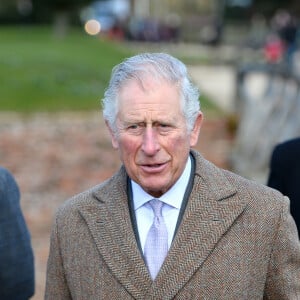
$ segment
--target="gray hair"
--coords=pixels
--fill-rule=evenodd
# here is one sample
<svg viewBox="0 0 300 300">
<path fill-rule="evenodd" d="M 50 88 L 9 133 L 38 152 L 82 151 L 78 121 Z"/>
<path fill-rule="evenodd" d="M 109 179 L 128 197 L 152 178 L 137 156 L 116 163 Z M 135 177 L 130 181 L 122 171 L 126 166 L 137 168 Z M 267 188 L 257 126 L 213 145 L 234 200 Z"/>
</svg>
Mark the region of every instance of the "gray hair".
<svg viewBox="0 0 300 300">
<path fill-rule="evenodd" d="M 143 78 L 150 75 L 153 78 L 165 81 L 178 86 L 181 97 L 182 111 L 185 117 L 187 123 L 187 127 L 189 132 L 193 129 L 196 118 L 200 109 L 200 104 L 199 99 L 200 93 L 197 87 L 192 82 L 187 72 L 186 66 L 179 60 L 170 55 L 163 53 L 144 53 L 125 59 L 124 61 L 113 68 L 111 78 L 108 87 L 105 92 L 102 102 L 103 106 L 103 114 L 104 118 L 108 123 L 114 132 L 116 129 L 116 118 L 118 111 L 118 94 L 121 88 L 129 81 L 133 79 L 137 81 L 143 86 Z"/>
</svg>

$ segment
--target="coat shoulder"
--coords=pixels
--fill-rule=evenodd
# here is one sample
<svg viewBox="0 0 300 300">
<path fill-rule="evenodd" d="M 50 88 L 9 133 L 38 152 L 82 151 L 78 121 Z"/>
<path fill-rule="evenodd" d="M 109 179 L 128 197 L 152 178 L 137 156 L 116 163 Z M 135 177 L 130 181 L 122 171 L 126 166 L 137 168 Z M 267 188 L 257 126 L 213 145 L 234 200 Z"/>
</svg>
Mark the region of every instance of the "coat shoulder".
<svg viewBox="0 0 300 300">
<path fill-rule="evenodd" d="M 274 225 L 278 223 L 282 218 L 285 218 L 291 214 L 289 213 L 290 207 L 290 202 L 288 198 L 278 191 L 274 189 L 264 185 L 248 179 L 242 177 L 229 171 L 222 171 L 224 175 L 230 183 L 236 187 L 237 191 L 237 197 L 242 200 L 243 199 L 247 199 L 247 208 L 245 212 L 247 215 L 256 220 L 255 222 L 265 222 L 269 225 L 273 223 Z"/>
<path fill-rule="evenodd" d="M 228 170 L 222 169 L 216 166 L 212 163 L 206 160 L 200 155 L 196 155 L 196 172 L 203 179 L 213 192 L 222 193 L 219 191 L 225 191 L 229 195 L 235 194 L 241 201 L 244 201 L 257 207 L 271 207 L 274 209 L 279 209 L 288 204 L 289 204 L 289 200 L 278 191 L 267 186 L 241 176 Z"/>
<path fill-rule="evenodd" d="M 110 194 L 115 193 L 118 188 L 125 187 L 126 178 L 126 174 L 122 168 L 120 171 L 115 174 L 111 177 L 101 183 L 86 190 L 80 193 L 75 195 L 68 199 L 59 206 L 56 212 L 56 217 L 71 215 L 69 214 L 77 213 L 78 209 L 82 207 L 91 206 L 96 205 L 104 199 L 110 198 Z"/>
<path fill-rule="evenodd" d="M 222 172 L 227 179 L 230 184 L 234 185 L 239 193 L 250 196 L 250 197 L 255 199 L 259 199 L 260 202 L 265 200 L 270 201 L 276 203 L 286 202 L 286 200 L 282 193 L 275 189 L 269 187 L 265 185 L 249 179 L 243 177 L 230 171 L 226 170 L 222 170 Z"/>
</svg>

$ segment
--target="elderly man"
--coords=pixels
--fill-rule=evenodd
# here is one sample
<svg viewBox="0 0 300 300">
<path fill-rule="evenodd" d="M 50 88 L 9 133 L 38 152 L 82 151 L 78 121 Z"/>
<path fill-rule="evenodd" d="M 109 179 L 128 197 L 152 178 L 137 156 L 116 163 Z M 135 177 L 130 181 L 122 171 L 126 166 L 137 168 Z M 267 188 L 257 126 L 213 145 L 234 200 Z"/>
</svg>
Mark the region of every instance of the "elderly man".
<svg viewBox="0 0 300 300">
<path fill-rule="evenodd" d="M 192 149 L 197 143 L 203 117 L 200 110 L 198 89 L 190 82 L 185 65 L 170 55 L 159 53 L 135 55 L 114 68 L 110 82 L 105 94 L 103 114 L 110 133 L 113 146 L 119 153 L 123 165 L 118 172 L 105 182 L 68 200 L 57 212 L 52 231 L 45 299 L 218 299 L 300 299 L 300 246 L 294 221 L 289 212 L 289 200 L 277 191 L 249 181 L 213 165 Z"/>
</svg>

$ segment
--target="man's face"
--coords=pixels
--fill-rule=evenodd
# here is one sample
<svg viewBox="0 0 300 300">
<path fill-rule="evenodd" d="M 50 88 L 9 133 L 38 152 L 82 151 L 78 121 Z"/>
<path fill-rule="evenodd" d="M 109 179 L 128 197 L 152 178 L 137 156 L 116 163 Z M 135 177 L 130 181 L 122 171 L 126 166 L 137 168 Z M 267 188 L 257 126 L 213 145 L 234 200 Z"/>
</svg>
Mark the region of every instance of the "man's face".
<svg viewBox="0 0 300 300">
<path fill-rule="evenodd" d="M 200 112 L 196 121 L 195 126 L 191 133 L 188 133 L 185 119 L 180 106 L 180 100 L 177 86 L 164 82 L 159 82 L 149 78 L 143 82 L 144 89 L 134 80 L 129 81 L 121 90 L 119 96 L 119 108 L 117 118 L 117 133 L 114 134 L 110 128 L 113 147 L 118 150 L 122 161 L 130 178 L 138 184 L 147 192 L 155 197 L 159 197 L 171 188 L 183 172 L 190 151 L 190 147 L 194 146 L 197 142 L 202 120 L 202 115 Z"/>
</svg>

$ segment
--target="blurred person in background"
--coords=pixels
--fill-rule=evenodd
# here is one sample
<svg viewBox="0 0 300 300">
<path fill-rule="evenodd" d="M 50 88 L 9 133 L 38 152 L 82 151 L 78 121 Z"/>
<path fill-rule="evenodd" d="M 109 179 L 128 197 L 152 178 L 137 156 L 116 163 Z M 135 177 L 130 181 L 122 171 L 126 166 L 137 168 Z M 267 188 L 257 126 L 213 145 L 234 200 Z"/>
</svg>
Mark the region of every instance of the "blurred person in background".
<svg viewBox="0 0 300 300">
<path fill-rule="evenodd" d="M 290 140 L 286 141 L 275 146 L 272 153 L 270 164 L 270 171 L 268 179 L 267 185 L 278 190 L 285 195 L 289 197 L 290 201 L 291 208 L 291 213 L 294 218 L 298 228 L 298 232 L 300 232 L 300 137 Z"/>
<path fill-rule="evenodd" d="M 295 16 L 286 10 L 280 8 L 275 14 L 271 21 L 271 26 L 275 33 L 277 33 L 282 42 L 284 49 L 283 57 L 283 61 L 290 70 L 293 71 L 294 57 L 298 47 L 298 41 L 297 41 L 299 29 L 298 30 L 299 23 Z"/>
<path fill-rule="evenodd" d="M 23 216 L 20 205 L 20 194 L 18 186 L 13 176 L 7 169 L 0 167 L 0 300 L 26 300 L 34 295 L 34 262 L 33 251 L 31 245 L 30 235 Z"/>
<path fill-rule="evenodd" d="M 130 57 L 114 68 L 108 88 L 105 92 L 103 114 L 110 133 L 113 148 L 117 150 L 123 164 L 117 173 L 104 182 L 66 201 L 57 211 L 52 230 L 47 272 L 45 299 L 51 300 L 82 299 L 268 299 L 300 299 L 300 246 L 295 223 L 289 212 L 289 200 L 276 190 L 249 181 L 214 165 L 193 149 L 197 144 L 203 117 L 199 102 L 199 91 L 191 81 L 184 64 L 172 56 L 162 53 L 146 53 Z"/>
</svg>

